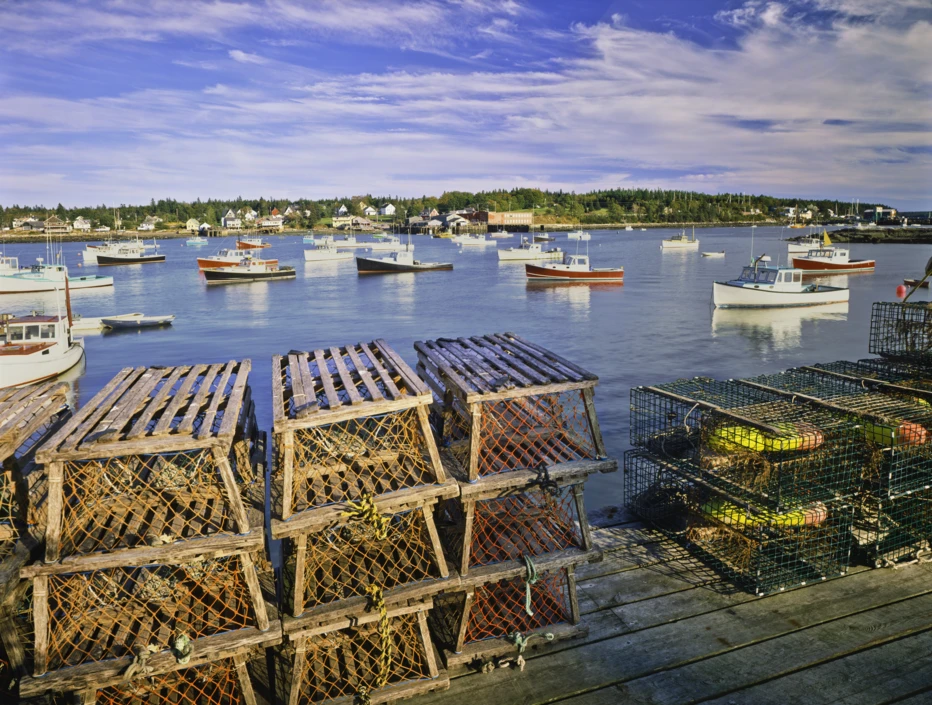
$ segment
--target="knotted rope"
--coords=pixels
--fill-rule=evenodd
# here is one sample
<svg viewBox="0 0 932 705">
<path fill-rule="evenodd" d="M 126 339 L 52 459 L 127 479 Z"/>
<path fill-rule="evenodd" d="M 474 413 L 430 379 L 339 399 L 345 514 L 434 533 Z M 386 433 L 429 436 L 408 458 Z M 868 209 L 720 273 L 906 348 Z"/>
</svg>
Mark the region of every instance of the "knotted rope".
<svg viewBox="0 0 932 705">
<path fill-rule="evenodd" d="M 370 601 L 370 609 L 376 609 L 379 613 L 378 629 L 380 637 L 379 671 L 377 681 L 377 687 L 382 687 L 387 684 L 391 669 L 393 650 L 393 634 L 381 586 L 370 585 L 365 589 Z"/>
<path fill-rule="evenodd" d="M 516 646 L 519 654 L 523 654 L 530 640 L 536 637 L 541 637 L 548 641 L 553 641 L 554 637 L 554 633 L 537 633 L 526 636 L 518 631 L 516 631 L 509 634 L 506 638 Z"/>
<path fill-rule="evenodd" d="M 557 495 L 560 490 L 558 483 L 549 476 L 549 467 L 543 462 L 535 471 L 536 475 L 535 479 L 529 482 L 529 486 L 538 486 L 544 492 L 551 496 Z"/>
<path fill-rule="evenodd" d="M 381 541 L 387 539 L 390 520 L 381 515 L 372 495 L 364 491 L 359 500 L 350 500 L 345 503 L 348 509 L 340 514 L 344 517 L 367 524 L 374 529 L 376 538 Z"/>
<path fill-rule="evenodd" d="M 523 556 L 526 565 L 525 588 L 525 611 L 528 616 L 533 617 L 535 613 L 534 612 L 531 605 L 532 599 L 531 588 L 540 578 L 533 560 L 528 554 Z"/>
<path fill-rule="evenodd" d="M 146 675 L 152 672 L 152 668 L 148 666 L 148 659 L 151 654 L 158 652 L 158 647 L 151 644 L 145 647 L 137 647 L 132 661 L 123 673 L 124 680 L 128 682 L 135 676 L 140 673 Z"/>
</svg>

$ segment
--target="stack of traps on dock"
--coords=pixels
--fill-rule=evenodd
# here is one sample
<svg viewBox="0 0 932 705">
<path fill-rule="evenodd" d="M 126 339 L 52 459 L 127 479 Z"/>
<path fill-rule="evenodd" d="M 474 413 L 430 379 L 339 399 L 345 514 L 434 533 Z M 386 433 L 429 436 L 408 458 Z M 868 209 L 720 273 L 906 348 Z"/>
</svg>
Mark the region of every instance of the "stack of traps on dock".
<svg viewBox="0 0 932 705">
<path fill-rule="evenodd" d="M 440 504 L 437 517 L 446 555 L 460 573 L 460 589 L 436 597 L 430 624 L 450 666 L 477 666 L 553 639 L 581 635 L 574 574 L 575 566 L 601 557 L 592 547 L 583 499 L 583 484 L 590 473 L 615 471 L 617 464 L 606 457 L 592 398 L 597 377 L 557 355 L 512 334 L 417 342 L 418 370 L 433 392 L 432 421 L 449 471 L 459 484 L 459 495 Z"/>
<path fill-rule="evenodd" d="M 932 539 L 932 354 L 929 350 L 932 310 L 927 305 L 875 304 L 870 348 L 884 357 L 854 362 L 827 363 L 747 380 L 718 381 L 699 378 L 631 390 L 631 442 L 636 448 L 625 456 L 626 495 L 633 510 L 713 562 L 740 585 L 760 595 L 844 574 L 852 558 L 862 557 L 878 567 L 926 559 Z"/>
<path fill-rule="evenodd" d="M 265 603 L 259 572 L 269 581 L 263 534 L 263 447 L 247 382 L 251 363 L 232 361 L 226 364 L 124 369 L 97 395 L 42 444 L 34 456 L 45 478 L 30 494 L 30 514 L 44 541 L 44 561 L 23 568 L 4 615 L 4 635 L 22 698 L 48 691 L 76 693 L 85 704 L 137 702 L 140 693 L 177 693 L 169 701 L 183 703 L 255 702 L 245 665 L 257 648 L 281 639 L 275 606 Z M 198 683 L 196 694 L 185 684 Z"/>
</svg>

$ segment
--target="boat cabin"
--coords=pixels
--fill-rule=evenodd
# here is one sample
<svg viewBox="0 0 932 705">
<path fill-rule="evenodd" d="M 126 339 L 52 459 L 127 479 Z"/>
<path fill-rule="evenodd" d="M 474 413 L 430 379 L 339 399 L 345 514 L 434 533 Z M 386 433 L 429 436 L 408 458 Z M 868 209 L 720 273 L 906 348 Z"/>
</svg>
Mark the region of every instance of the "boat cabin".
<svg viewBox="0 0 932 705">
<path fill-rule="evenodd" d="M 50 346 L 61 340 L 67 340 L 67 344 L 71 345 L 71 338 L 68 326 L 67 317 L 62 317 L 50 315 L 32 315 L 7 319 L 0 328 L 0 346 L 44 344 Z"/>
<path fill-rule="evenodd" d="M 849 260 L 849 250 L 837 249 L 833 247 L 818 247 L 820 248 L 808 250 L 806 257 L 808 259 L 817 259 L 825 261 L 836 261 L 840 263 L 847 263 Z"/>
<path fill-rule="evenodd" d="M 766 288 L 781 291 L 799 291 L 802 286 L 802 270 L 787 267 L 755 266 L 751 265 L 744 267 L 740 276 L 735 280 L 729 281 L 728 285 L 755 288 Z"/>
<path fill-rule="evenodd" d="M 565 254 L 563 264 L 569 267 L 588 270 L 589 268 L 589 257 L 586 255 L 570 254 Z"/>
<path fill-rule="evenodd" d="M 2 256 L 0 259 L 0 272 L 18 271 L 19 269 L 18 257 L 10 257 Z"/>
</svg>

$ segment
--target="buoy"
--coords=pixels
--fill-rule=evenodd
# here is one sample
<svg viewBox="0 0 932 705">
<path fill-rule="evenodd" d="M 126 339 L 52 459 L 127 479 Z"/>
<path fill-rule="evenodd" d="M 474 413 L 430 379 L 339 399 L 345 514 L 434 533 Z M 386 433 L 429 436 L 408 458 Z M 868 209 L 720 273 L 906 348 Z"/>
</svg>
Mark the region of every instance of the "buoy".
<svg viewBox="0 0 932 705">
<path fill-rule="evenodd" d="M 907 286 L 901 284 L 901 285 L 897 286 L 896 293 L 897 298 L 904 298 L 907 293 Z"/>
</svg>

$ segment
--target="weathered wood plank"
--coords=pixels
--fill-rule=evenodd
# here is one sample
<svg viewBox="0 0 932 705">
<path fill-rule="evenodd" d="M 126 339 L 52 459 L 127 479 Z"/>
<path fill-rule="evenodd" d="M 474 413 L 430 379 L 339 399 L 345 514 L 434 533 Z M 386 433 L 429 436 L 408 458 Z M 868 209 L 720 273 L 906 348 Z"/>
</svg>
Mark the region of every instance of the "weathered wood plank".
<svg viewBox="0 0 932 705">
<path fill-rule="evenodd" d="M 150 401 L 129 432 L 125 435 L 125 439 L 130 440 L 136 439 L 144 435 L 146 427 L 163 404 L 174 386 L 183 374 L 189 372 L 191 368 L 187 366 L 181 366 L 175 368 L 165 381 L 162 387 L 159 391 Z"/>
<path fill-rule="evenodd" d="M 373 401 L 379 401 L 384 400 L 384 397 L 378 388 L 368 369 L 363 363 L 354 345 L 347 345 L 346 350 L 359 376 Z"/>
<path fill-rule="evenodd" d="M 230 439 L 234 434 L 248 386 L 248 379 L 251 368 L 251 359 L 244 359 L 239 362 L 236 372 L 236 380 L 227 401 L 222 422 L 217 435 L 220 439 Z M 217 391 L 222 394 L 222 389 Z"/>
<path fill-rule="evenodd" d="M 568 360 L 548 349 L 544 348 L 517 335 L 511 332 L 507 332 L 502 336 L 496 336 L 500 338 L 506 336 L 513 343 L 545 357 L 551 363 L 557 363 L 562 366 L 588 380 L 598 380 L 597 376 L 578 365 Z"/>
<path fill-rule="evenodd" d="M 82 445 L 111 440 L 119 436 L 122 429 L 142 406 L 148 403 L 150 393 L 158 384 L 168 371 L 164 368 L 148 368 L 136 381 L 131 389 L 122 395 L 95 429 L 93 433 L 84 440 Z"/>
<path fill-rule="evenodd" d="M 422 380 L 418 377 L 416 373 L 384 339 L 379 338 L 373 341 L 376 346 L 380 351 L 387 362 L 390 362 L 392 366 L 405 382 L 409 392 L 416 396 L 429 395 L 430 391 Z"/>
<path fill-rule="evenodd" d="M 318 378 L 321 382 L 327 399 L 329 410 L 336 410 L 340 408 L 341 402 L 336 392 L 326 359 L 322 350 L 314 350 L 314 357 L 318 367 Z"/>
<path fill-rule="evenodd" d="M 211 400 L 203 419 L 197 435 L 199 439 L 209 438 L 213 435 L 211 431 L 214 420 L 219 410 L 220 405 L 226 398 L 224 391 L 227 384 L 233 373 L 236 363 L 232 361 L 227 364 L 217 385 L 216 390 L 212 395 Z M 228 402 L 224 412 L 224 419 L 226 419 L 228 414 L 232 415 L 234 418 L 238 417 L 240 409 L 238 407 L 231 409 L 231 404 Z M 237 376 L 237 383 L 244 377 L 242 368 Z M 245 381 L 243 385 L 245 388 Z"/>
<path fill-rule="evenodd" d="M 201 380 L 198 390 L 190 401 L 181 420 L 174 429 L 173 435 L 188 435 L 192 432 L 194 421 L 199 414 L 210 394 L 210 388 L 215 378 L 225 367 L 220 364 L 214 364 L 207 369 Z"/>
<path fill-rule="evenodd" d="M 284 399 L 283 378 L 283 360 L 281 355 L 273 355 L 272 360 L 272 380 L 273 420 L 273 433 L 278 432 L 280 423 L 284 421 L 287 416 Z"/>
<path fill-rule="evenodd" d="M 172 397 L 166 408 L 161 413 L 158 421 L 152 431 L 151 436 L 158 436 L 169 432 L 171 424 L 174 418 L 189 399 L 190 391 L 201 375 L 208 369 L 208 365 L 193 365 L 187 374 L 178 390 Z"/>
<path fill-rule="evenodd" d="M 145 367 L 139 367 L 134 369 L 117 385 L 113 389 L 112 393 L 100 399 L 97 406 L 93 406 L 93 400 L 90 405 L 90 412 L 85 419 L 59 446 L 59 452 L 73 450 L 79 443 L 83 442 L 87 435 L 101 419 L 109 413 L 111 409 L 132 387 L 145 371 Z M 46 461 L 37 454 L 37 458 L 41 463 Z M 47 446 L 52 447 L 50 442 Z"/>
<path fill-rule="evenodd" d="M 363 404 L 363 400 L 356 388 L 355 382 L 345 364 L 342 353 L 338 347 L 332 347 L 328 349 L 336 367 L 337 372 L 345 391 L 349 397 L 351 405 Z"/>
<path fill-rule="evenodd" d="M 401 393 L 388 372 L 366 343 L 359 343 L 360 348 L 372 364 L 372 366 L 378 374 L 391 398 L 395 400 L 402 399 L 405 395 Z"/>
<path fill-rule="evenodd" d="M 298 356 L 297 367 L 291 366 L 291 372 L 294 377 L 295 371 L 303 385 L 306 401 L 303 408 L 296 408 L 296 417 L 303 418 L 318 411 L 317 392 L 313 375 L 311 375 L 309 365 L 309 357 L 307 353 L 303 353 Z"/>
</svg>

